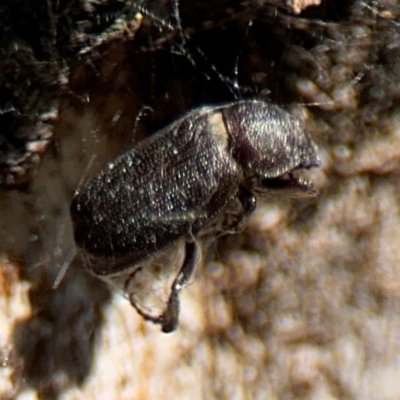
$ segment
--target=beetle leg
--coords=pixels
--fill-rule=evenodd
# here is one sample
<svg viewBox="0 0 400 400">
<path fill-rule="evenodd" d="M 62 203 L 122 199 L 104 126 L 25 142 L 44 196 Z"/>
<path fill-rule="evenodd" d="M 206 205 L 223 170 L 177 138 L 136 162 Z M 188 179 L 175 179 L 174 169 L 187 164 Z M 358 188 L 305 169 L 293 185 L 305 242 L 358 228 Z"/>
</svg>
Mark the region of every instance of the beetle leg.
<svg viewBox="0 0 400 400">
<path fill-rule="evenodd" d="M 222 236 L 228 234 L 234 234 L 238 233 L 242 230 L 243 226 L 242 221 L 247 217 L 255 210 L 256 206 L 256 199 L 255 195 L 246 188 L 242 187 L 237 197 L 240 203 L 240 208 L 236 210 L 230 211 L 226 213 L 223 221 L 221 226 L 222 228 L 220 234 L 217 236 Z"/>
<path fill-rule="evenodd" d="M 168 300 L 166 309 L 161 317 L 162 329 L 163 332 L 167 333 L 175 330 L 178 324 L 180 306 L 179 297 L 180 293 L 190 279 L 193 273 L 196 262 L 197 254 L 198 250 L 196 242 L 186 242 L 185 253 L 185 258 L 182 266 L 171 287 L 171 292 Z"/>
</svg>

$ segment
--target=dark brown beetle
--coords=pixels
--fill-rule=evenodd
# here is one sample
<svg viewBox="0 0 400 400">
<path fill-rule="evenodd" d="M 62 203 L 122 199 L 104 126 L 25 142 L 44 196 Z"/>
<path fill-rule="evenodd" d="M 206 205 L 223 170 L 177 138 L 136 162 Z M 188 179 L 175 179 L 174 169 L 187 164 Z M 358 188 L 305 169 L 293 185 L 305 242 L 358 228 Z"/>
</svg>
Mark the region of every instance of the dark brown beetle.
<svg viewBox="0 0 400 400">
<path fill-rule="evenodd" d="M 131 276 L 142 262 L 153 257 L 181 240 L 185 241 L 185 254 L 182 266 L 172 285 L 166 309 L 160 316 L 152 316 L 142 311 L 145 318 L 161 324 L 164 332 L 172 331 L 177 327 L 179 310 L 179 293 L 188 281 L 194 269 L 197 249 L 195 238 L 226 213 L 239 199 L 242 209 L 241 215 L 231 228 L 235 228 L 242 218 L 255 210 L 256 202 L 255 195 L 265 196 L 280 195 L 287 197 L 307 197 L 317 195 L 311 183 L 295 177 L 292 172 L 299 169 L 308 169 L 319 165 L 317 148 L 298 120 L 278 106 L 257 100 L 244 100 L 218 106 L 196 108 L 109 163 L 103 170 L 76 193 L 72 202 L 71 211 L 78 251 L 91 272 L 103 279 L 118 279 L 122 276 Z"/>
</svg>

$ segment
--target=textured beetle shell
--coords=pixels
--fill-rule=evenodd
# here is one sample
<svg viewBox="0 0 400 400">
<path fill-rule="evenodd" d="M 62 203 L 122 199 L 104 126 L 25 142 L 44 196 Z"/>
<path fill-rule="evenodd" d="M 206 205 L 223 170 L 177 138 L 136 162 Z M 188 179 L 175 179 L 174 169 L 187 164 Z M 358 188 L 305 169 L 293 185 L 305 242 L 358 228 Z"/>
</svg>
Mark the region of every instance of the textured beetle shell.
<svg viewBox="0 0 400 400">
<path fill-rule="evenodd" d="M 253 106 L 251 110 L 251 118 L 249 118 L 249 101 L 238 102 L 223 110 L 228 131 L 233 135 L 235 144 L 234 157 L 245 170 L 264 178 L 274 178 L 292 170 L 298 168 L 317 166 L 319 162 L 316 146 L 300 122 L 278 106 L 260 101 L 253 101 Z"/>
<path fill-rule="evenodd" d="M 99 275 L 107 275 L 116 273 L 149 257 L 180 238 L 195 235 L 207 221 L 227 206 L 232 199 L 236 197 L 243 174 L 242 170 L 230 154 L 227 132 L 219 110 L 204 108 L 196 111 L 196 118 L 184 117 L 141 143 L 109 164 L 99 175 L 91 180 L 74 199 L 71 208 L 71 212 L 75 227 L 75 239 L 79 248 L 84 250 L 89 269 Z"/>
<path fill-rule="evenodd" d="M 79 191 L 72 201 L 71 212 L 75 230 L 75 241 L 88 269 L 101 277 L 120 273 L 153 256 L 179 239 L 191 240 L 196 234 L 232 204 L 243 186 L 252 186 L 249 180 L 257 174 L 258 179 L 276 177 L 302 166 L 310 167 L 317 163 L 316 147 L 298 122 L 282 109 L 264 102 L 247 100 L 216 107 L 206 107 L 195 109 L 111 162 Z"/>
</svg>

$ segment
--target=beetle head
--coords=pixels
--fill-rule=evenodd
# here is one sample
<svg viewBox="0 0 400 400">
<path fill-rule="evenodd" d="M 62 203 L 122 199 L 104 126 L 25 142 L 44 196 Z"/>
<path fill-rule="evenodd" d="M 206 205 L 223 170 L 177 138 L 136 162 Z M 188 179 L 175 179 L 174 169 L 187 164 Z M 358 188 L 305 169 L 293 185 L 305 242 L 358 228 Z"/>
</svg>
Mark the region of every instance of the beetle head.
<svg viewBox="0 0 400 400">
<path fill-rule="evenodd" d="M 287 112 L 278 106 L 257 100 L 251 101 L 242 101 L 225 108 L 223 112 L 226 124 L 232 140 L 233 156 L 244 169 L 251 182 L 253 191 L 266 195 L 282 194 L 288 197 L 302 197 L 315 196 L 317 192 L 311 183 L 297 176 L 296 170 L 309 169 L 320 165 L 316 146 L 299 121 L 294 118 Z"/>
</svg>

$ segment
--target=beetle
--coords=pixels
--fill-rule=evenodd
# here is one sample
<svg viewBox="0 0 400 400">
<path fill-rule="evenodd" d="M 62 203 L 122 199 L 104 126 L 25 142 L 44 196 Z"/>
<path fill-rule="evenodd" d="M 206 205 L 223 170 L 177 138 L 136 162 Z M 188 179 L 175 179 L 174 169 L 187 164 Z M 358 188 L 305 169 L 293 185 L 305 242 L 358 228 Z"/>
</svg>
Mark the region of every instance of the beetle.
<svg viewBox="0 0 400 400">
<path fill-rule="evenodd" d="M 100 278 L 117 280 L 134 274 L 138 266 L 182 240 L 185 244 L 184 258 L 180 270 L 172 284 L 165 311 L 155 317 L 143 311 L 140 312 L 145 318 L 161 325 L 164 332 L 176 330 L 179 313 L 179 294 L 191 277 L 196 261 L 198 249 L 197 238 L 215 224 L 223 230 L 235 229 L 243 219 L 252 213 L 256 207 L 256 196 L 310 197 L 318 194 L 311 183 L 297 176 L 293 171 L 320 166 L 316 145 L 299 121 L 282 108 L 262 100 L 242 100 L 216 106 L 206 106 L 195 108 L 109 163 L 74 195 L 70 210 L 74 228 L 74 236 L 78 251 L 87 269 Z M 241 209 L 231 223 L 221 222 L 230 210 L 237 210 L 239 204 Z"/>
</svg>

